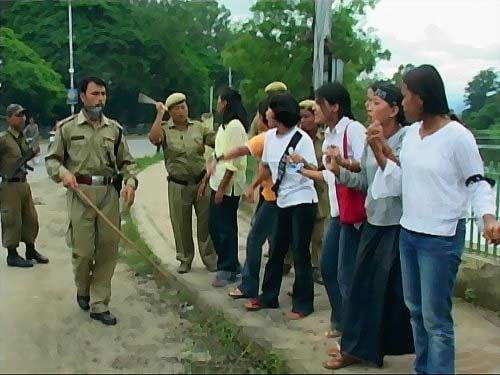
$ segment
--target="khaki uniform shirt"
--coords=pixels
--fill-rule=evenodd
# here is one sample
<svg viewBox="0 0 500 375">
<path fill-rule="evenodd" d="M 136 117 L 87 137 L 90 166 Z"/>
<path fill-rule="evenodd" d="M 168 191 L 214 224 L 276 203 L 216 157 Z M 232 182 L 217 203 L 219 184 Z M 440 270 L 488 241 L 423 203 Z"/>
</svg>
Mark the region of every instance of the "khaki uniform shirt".
<svg viewBox="0 0 500 375">
<path fill-rule="evenodd" d="M 13 129 L 9 127 L 6 131 L 0 133 L 0 175 L 6 178 L 21 178 L 26 176 L 26 171 L 22 169 L 14 173 L 19 164 L 24 154 L 29 151 L 29 147 L 23 134 L 17 132 Z"/>
<path fill-rule="evenodd" d="M 116 121 L 103 116 L 100 125 L 94 129 L 81 111 L 80 113 L 63 120 L 57 129 L 54 140 L 45 159 L 48 174 L 55 182 L 60 182 L 65 171 L 69 170 L 73 175 L 89 175 L 113 177 L 118 169 L 122 175 L 126 184 L 135 188 L 137 187 L 136 170 L 136 164 L 129 151 L 128 145 L 123 134 L 115 157 L 114 146 L 118 139 L 120 126 Z"/>
<path fill-rule="evenodd" d="M 215 139 L 215 132 L 209 121 L 203 123 L 195 120 L 188 120 L 188 125 L 186 129 L 179 130 L 171 119 L 162 123 L 163 137 L 162 144 L 164 155 L 165 165 L 168 175 L 181 180 L 190 182 L 194 180 L 204 172 L 206 163 L 204 156 L 205 150 L 205 146 L 214 147 Z"/>
<path fill-rule="evenodd" d="M 315 181 L 314 185 L 317 192 L 318 196 L 317 219 L 329 217 L 329 208 L 328 187 L 324 181 Z M 318 164 L 318 170 L 324 169 L 323 162 L 323 155 L 322 148 L 324 140 L 324 133 L 318 128 L 314 141 L 314 147 L 317 160 Z"/>
</svg>

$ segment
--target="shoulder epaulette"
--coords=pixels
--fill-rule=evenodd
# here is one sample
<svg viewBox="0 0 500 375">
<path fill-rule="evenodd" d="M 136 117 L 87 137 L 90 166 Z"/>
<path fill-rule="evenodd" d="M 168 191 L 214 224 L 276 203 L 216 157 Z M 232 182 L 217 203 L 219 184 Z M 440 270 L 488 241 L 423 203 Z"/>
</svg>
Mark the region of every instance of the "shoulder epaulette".
<svg viewBox="0 0 500 375">
<path fill-rule="evenodd" d="M 64 119 L 59 122 L 58 127 L 60 128 L 71 121 L 72 120 L 76 118 L 77 114 L 73 114 L 75 115 L 72 115 Z"/>
<path fill-rule="evenodd" d="M 120 129 L 123 130 L 123 126 L 119 124 L 119 122 L 113 119 L 109 119 L 110 123 L 114 124 L 116 126 Z"/>
</svg>

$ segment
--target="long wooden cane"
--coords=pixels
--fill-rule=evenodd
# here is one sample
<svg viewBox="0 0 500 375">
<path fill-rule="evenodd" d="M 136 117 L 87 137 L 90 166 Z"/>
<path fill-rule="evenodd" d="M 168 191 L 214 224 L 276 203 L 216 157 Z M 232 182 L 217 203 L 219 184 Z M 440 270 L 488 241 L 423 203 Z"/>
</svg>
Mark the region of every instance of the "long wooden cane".
<svg viewBox="0 0 500 375">
<path fill-rule="evenodd" d="M 144 252 L 141 248 L 120 231 L 104 214 L 91 200 L 80 188 L 76 188 L 75 190 L 83 200 L 87 204 L 96 212 L 99 217 L 105 221 L 107 225 L 125 241 L 133 250 L 137 252 L 150 263 L 157 272 L 166 278 L 168 278 L 167 274 L 146 254 Z"/>
</svg>

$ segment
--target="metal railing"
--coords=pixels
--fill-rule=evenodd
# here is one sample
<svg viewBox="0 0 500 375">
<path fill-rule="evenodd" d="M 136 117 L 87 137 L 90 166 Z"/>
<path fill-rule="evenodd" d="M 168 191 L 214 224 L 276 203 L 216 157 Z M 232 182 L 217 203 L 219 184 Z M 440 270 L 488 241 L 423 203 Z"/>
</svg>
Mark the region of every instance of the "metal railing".
<svg viewBox="0 0 500 375">
<path fill-rule="evenodd" d="M 498 246 L 488 245 L 482 235 L 482 233 L 478 230 L 474 214 L 471 215 L 473 216 L 467 219 L 467 233 L 465 249 L 467 252 L 484 256 L 500 257 Z M 485 166 L 485 175 L 495 180 L 496 182 L 495 186 L 496 194 L 496 217 L 498 221 L 499 216 L 500 194 L 500 162 L 492 161 Z"/>
</svg>

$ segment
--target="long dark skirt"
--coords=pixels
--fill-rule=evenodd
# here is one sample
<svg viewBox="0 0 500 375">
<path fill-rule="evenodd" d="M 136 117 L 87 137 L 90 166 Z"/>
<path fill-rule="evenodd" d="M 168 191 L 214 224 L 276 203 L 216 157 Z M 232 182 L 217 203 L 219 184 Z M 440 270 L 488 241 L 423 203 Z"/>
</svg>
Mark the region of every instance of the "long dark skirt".
<svg viewBox="0 0 500 375">
<path fill-rule="evenodd" d="M 409 312 L 404 302 L 403 296 L 399 247 L 400 226 L 376 226 L 366 223 L 362 231 L 351 292 L 345 309 L 344 324 L 344 329 L 341 340 L 341 350 L 345 353 L 367 362 L 382 366 L 384 355 L 398 355 L 414 353 L 414 345 Z"/>
</svg>

